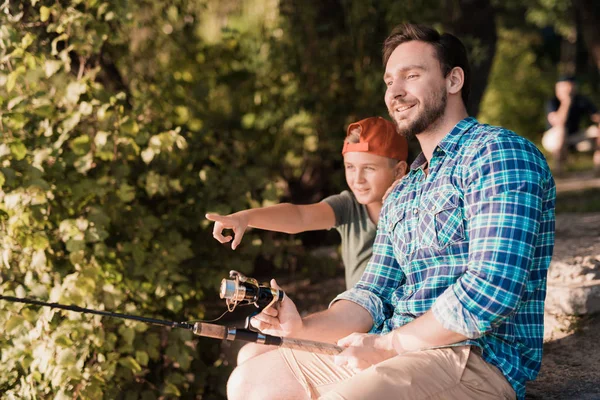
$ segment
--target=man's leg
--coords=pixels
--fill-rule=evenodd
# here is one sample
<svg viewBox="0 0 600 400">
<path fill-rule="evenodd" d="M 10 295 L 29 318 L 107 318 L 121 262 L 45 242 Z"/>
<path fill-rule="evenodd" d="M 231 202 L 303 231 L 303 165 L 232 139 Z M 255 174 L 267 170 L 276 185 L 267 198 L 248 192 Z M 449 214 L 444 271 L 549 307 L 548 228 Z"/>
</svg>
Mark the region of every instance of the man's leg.
<svg viewBox="0 0 600 400">
<path fill-rule="evenodd" d="M 229 400 L 235 400 L 239 399 L 248 400 L 264 400 L 277 399 L 302 400 L 309 399 L 304 388 L 298 381 L 278 351 L 269 351 L 246 360 L 233 371 L 227 383 L 227 395 Z"/>
<path fill-rule="evenodd" d="M 433 399 L 458 400 L 515 399 L 515 394 L 511 386 L 498 369 L 484 361 L 476 351 L 467 346 L 422 351 L 394 357 L 353 376 L 331 388 L 320 398 L 327 400 L 352 400 L 369 399 L 392 400 Z"/>
<path fill-rule="evenodd" d="M 237 360 L 237 364 L 238 366 L 250 359 L 267 352 L 277 350 L 277 347 L 273 346 L 263 345 L 253 343 L 249 343 L 240 348 L 238 353 Z"/>
<path fill-rule="evenodd" d="M 316 399 L 332 387 L 354 375 L 352 371 L 345 367 L 336 365 L 333 356 L 281 348 L 276 351 L 271 351 L 249 359 L 239 366 L 232 374 L 228 383 L 228 399 L 244 398 L 246 400 L 255 399 Z M 261 376 L 257 377 L 258 372 Z"/>
</svg>

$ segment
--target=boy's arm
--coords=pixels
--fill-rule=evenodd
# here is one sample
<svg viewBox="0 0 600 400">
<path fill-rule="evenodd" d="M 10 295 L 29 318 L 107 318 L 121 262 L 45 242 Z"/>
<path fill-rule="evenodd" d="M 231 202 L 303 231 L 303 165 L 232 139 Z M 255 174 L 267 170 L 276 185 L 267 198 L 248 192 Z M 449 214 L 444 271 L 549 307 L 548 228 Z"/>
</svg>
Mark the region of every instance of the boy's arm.
<svg viewBox="0 0 600 400">
<path fill-rule="evenodd" d="M 268 207 L 246 210 L 224 216 L 217 214 L 206 214 L 207 219 L 215 222 L 213 233 L 214 238 L 223 244 L 232 241 L 232 249 L 237 248 L 247 228 L 250 227 L 292 234 L 312 230 L 328 229 L 334 226 L 336 221 L 333 209 L 325 202 L 308 205 L 297 205 L 286 203 Z M 223 229 L 232 229 L 235 237 L 222 235 Z"/>
</svg>

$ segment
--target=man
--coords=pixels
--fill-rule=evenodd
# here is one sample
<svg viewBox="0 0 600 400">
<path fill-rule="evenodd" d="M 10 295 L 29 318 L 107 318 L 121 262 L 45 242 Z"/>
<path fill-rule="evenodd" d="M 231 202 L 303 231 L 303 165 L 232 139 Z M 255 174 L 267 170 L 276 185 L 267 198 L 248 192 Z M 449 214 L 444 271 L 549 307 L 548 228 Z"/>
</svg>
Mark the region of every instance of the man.
<svg viewBox="0 0 600 400">
<path fill-rule="evenodd" d="M 588 117 L 596 124 L 600 123 L 600 114 L 595 106 L 588 98 L 577 93 L 575 78 L 571 76 L 562 76 L 555 85 L 555 97 L 550 100 L 547 105 L 547 117 L 550 129 L 543 134 L 542 144 L 546 150 L 552 153 L 555 173 L 562 173 L 567 154 L 570 148 L 580 151 L 595 150 L 593 156 L 594 168 L 596 173 L 600 172 L 600 138 L 598 125 L 593 125 L 581 130 L 581 122 Z"/>
<path fill-rule="evenodd" d="M 382 209 L 371 261 L 358 285 L 336 297 L 328 310 L 301 319 L 292 301 L 286 297 L 278 310 L 269 310 L 253 318 L 253 325 L 266 333 L 334 342 L 347 349 L 335 357 L 285 350 L 270 351 L 244 362 L 232 374 L 227 387 L 230 399 L 303 399 L 307 398 L 340 399 L 524 399 L 526 381 L 536 378 L 541 363 L 546 275 L 554 243 L 555 184 L 543 156 L 530 142 L 505 129 L 479 124 L 465 112 L 470 74 L 465 48 L 457 38 L 419 25 L 399 25 L 384 42 L 386 105 L 401 134 L 418 138 L 423 152 L 412 165 L 410 171 L 388 196 Z"/>
</svg>

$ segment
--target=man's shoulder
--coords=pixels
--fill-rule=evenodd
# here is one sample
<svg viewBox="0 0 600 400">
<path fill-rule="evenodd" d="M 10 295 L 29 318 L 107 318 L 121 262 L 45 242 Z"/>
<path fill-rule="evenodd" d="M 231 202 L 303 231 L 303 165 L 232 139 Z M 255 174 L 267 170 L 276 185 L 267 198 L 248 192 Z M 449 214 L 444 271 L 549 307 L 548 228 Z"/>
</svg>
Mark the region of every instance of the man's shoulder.
<svg viewBox="0 0 600 400">
<path fill-rule="evenodd" d="M 475 163 L 475 159 L 485 154 L 491 155 L 494 159 L 499 160 L 503 158 L 509 158 L 520 157 L 523 161 L 528 160 L 532 160 L 541 165 L 546 166 L 545 158 L 538 148 L 528 139 L 504 127 L 490 125 L 478 123 L 463 137 L 462 154 L 466 164 L 472 165 Z"/>
<path fill-rule="evenodd" d="M 520 142 L 526 139 L 518 135 L 514 132 L 506 128 L 498 126 L 495 126 L 477 122 L 462 137 L 462 150 L 466 152 L 475 151 L 492 143 L 505 142 L 511 143 L 512 142 Z"/>
<path fill-rule="evenodd" d="M 531 141 L 509 129 L 499 126 L 490 125 L 482 123 L 476 123 L 463 137 L 462 148 L 467 151 L 472 150 L 478 150 L 483 147 L 496 144 L 502 144 L 502 147 L 525 146 L 525 147 L 537 150 L 537 148 Z"/>
</svg>

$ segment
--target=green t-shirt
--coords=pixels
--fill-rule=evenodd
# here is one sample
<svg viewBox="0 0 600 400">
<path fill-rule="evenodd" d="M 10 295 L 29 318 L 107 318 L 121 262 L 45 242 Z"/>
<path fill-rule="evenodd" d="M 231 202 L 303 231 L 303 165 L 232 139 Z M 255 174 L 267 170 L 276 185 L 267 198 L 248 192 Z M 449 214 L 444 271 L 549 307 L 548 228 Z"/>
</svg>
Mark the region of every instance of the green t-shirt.
<svg viewBox="0 0 600 400">
<path fill-rule="evenodd" d="M 341 255 L 345 268 L 345 276 L 347 288 L 353 287 L 360 279 L 372 255 L 372 248 L 376 234 L 376 226 L 369 217 L 366 206 L 358 203 L 352 192 L 346 190 L 339 194 L 328 197 L 323 201 L 333 208 L 336 220 L 334 228 L 341 234 Z"/>
</svg>

